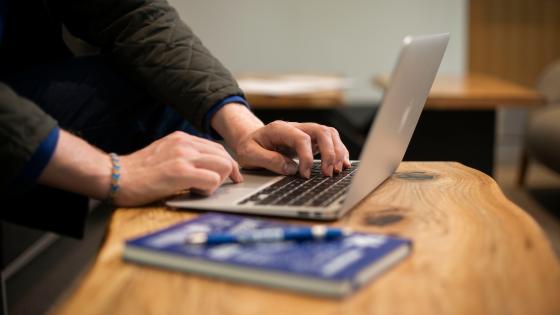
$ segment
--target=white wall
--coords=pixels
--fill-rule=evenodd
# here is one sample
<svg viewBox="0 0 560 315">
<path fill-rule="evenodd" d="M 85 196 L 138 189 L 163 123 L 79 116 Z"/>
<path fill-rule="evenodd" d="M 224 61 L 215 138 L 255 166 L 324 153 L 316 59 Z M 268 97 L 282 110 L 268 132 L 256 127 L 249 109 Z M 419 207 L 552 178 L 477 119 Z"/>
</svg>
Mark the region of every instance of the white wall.
<svg viewBox="0 0 560 315">
<path fill-rule="evenodd" d="M 335 1 L 331 0 L 284 0 L 280 1 L 258 0 L 169 0 L 179 12 L 183 20 L 192 27 L 209 49 L 235 74 L 251 72 L 305 72 L 338 73 L 353 79 L 354 87 L 347 93 L 349 101 L 375 103 L 381 94 L 371 84 L 372 77 L 376 74 L 390 71 L 395 61 L 401 40 L 405 35 L 438 32 L 451 32 L 451 39 L 440 72 L 451 73 L 461 73 L 465 70 L 466 50 L 466 0 L 396 0 L 392 1 L 364 0 Z"/>
</svg>

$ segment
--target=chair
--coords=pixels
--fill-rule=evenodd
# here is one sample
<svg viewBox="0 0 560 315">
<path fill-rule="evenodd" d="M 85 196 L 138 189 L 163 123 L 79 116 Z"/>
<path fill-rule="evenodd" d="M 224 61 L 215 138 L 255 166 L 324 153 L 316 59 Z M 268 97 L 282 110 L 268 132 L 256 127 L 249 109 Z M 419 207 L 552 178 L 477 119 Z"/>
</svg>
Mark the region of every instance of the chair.
<svg viewBox="0 0 560 315">
<path fill-rule="evenodd" d="M 537 90 L 544 95 L 547 105 L 543 108 L 537 110 L 533 113 L 529 117 L 525 139 L 525 149 L 523 153 L 520 168 L 518 179 L 518 185 L 523 186 L 525 181 L 528 167 L 530 160 L 534 159 L 560 174 L 560 59 L 546 68 L 538 82 L 537 86 Z"/>
</svg>

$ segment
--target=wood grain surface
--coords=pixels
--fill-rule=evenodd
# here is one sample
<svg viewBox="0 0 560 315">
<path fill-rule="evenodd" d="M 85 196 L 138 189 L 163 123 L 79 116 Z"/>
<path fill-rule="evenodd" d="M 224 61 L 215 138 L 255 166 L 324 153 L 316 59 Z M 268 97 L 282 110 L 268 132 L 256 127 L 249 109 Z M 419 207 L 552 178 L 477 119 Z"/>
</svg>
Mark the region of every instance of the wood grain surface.
<svg viewBox="0 0 560 315">
<path fill-rule="evenodd" d="M 158 207 L 148 208 L 118 209 L 113 216 L 107 237 L 94 265 L 70 296 L 52 311 L 57 314 L 332 314 L 560 314 L 560 265 L 542 231 L 532 218 L 504 197 L 500 189 L 492 179 L 480 172 L 457 163 L 445 162 L 407 162 L 401 164 L 397 172 L 348 215 L 332 224 L 349 227 L 361 231 L 393 234 L 411 238 L 414 242 L 413 252 L 410 257 L 346 299 L 335 300 L 209 278 L 126 263 L 122 259 L 124 240 L 170 225 L 178 221 L 196 216 L 196 212 L 176 211 Z"/>
<path fill-rule="evenodd" d="M 543 96 L 536 91 L 496 77 L 480 74 L 466 74 L 464 75 L 438 75 L 435 80 L 426 103 L 426 108 L 432 109 L 459 110 L 495 109 L 501 106 L 536 107 L 546 104 Z M 389 85 L 389 75 L 384 74 L 374 78 L 374 83 L 385 90 Z"/>
</svg>

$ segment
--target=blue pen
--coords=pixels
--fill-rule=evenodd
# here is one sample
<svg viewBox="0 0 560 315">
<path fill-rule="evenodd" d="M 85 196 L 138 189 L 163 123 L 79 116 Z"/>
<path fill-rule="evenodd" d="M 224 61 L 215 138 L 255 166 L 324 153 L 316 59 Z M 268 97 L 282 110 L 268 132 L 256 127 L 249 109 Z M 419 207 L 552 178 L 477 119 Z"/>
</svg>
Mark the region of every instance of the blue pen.
<svg viewBox="0 0 560 315">
<path fill-rule="evenodd" d="M 348 229 L 344 229 L 332 228 L 324 226 L 313 226 L 311 227 L 289 227 L 267 228 L 234 234 L 230 233 L 192 233 L 187 236 L 185 242 L 188 244 L 204 244 L 211 245 L 233 243 L 277 242 L 280 241 L 294 241 L 317 240 L 330 240 L 349 235 L 352 232 Z"/>
</svg>

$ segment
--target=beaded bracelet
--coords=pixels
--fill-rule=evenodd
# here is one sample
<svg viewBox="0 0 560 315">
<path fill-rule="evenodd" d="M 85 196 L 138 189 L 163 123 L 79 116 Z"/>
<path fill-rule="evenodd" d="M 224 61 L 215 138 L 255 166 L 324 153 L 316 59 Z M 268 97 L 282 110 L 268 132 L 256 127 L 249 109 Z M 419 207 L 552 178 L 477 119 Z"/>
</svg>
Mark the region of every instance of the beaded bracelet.
<svg viewBox="0 0 560 315">
<path fill-rule="evenodd" d="M 118 155 L 115 153 L 110 153 L 109 155 L 111 159 L 112 166 L 111 177 L 111 183 L 109 192 L 108 201 L 112 204 L 116 194 L 119 189 L 120 170 L 121 168 L 120 161 Z"/>
</svg>

